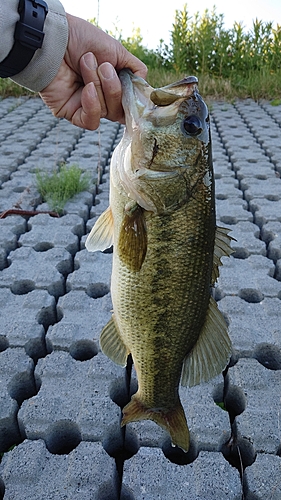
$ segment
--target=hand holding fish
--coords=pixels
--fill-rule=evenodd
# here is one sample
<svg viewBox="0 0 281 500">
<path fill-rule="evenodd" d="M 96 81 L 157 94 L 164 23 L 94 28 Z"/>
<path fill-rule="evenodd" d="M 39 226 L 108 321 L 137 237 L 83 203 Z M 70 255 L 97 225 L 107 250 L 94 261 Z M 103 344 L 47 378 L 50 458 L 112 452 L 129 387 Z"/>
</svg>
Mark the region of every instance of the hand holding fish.
<svg viewBox="0 0 281 500">
<path fill-rule="evenodd" d="M 65 118 L 80 127 L 93 130 L 99 127 L 100 118 L 105 117 L 113 121 L 124 122 L 124 114 L 121 102 L 121 85 L 117 72 L 124 68 L 130 68 L 134 74 L 146 77 L 146 66 L 138 59 L 127 51 L 120 43 L 92 24 L 74 16 L 67 15 L 69 30 L 69 38 L 66 52 L 58 73 L 54 79 L 40 94 L 44 101 L 52 111 L 55 116 Z"/>
</svg>

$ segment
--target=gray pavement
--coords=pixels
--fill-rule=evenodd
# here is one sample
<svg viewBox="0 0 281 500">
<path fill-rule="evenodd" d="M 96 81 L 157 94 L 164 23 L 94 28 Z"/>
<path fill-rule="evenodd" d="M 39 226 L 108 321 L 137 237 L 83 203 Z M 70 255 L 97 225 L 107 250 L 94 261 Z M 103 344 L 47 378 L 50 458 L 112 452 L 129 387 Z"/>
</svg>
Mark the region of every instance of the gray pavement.
<svg viewBox="0 0 281 500">
<path fill-rule="evenodd" d="M 216 183 L 217 222 L 232 229 L 234 254 L 224 264 L 214 295 L 228 322 L 235 353 L 227 372 L 206 384 L 180 391 L 192 437 L 190 453 L 186 454 L 172 447 L 164 431 L 150 421 L 129 424 L 124 430 L 120 428 L 121 409 L 136 389 L 135 369 L 124 370 L 115 365 L 99 351 L 99 334 L 111 315 L 110 282 L 112 253 L 89 254 L 84 247 L 86 235 L 108 204 L 110 155 L 122 136 L 122 126 L 103 120 L 98 132 L 83 131 L 62 120 L 56 120 L 39 99 L 10 98 L 0 101 L 0 212 L 13 208 L 47 210 L 36 189 L 36 170 L 51 171 L 61 161 L 78 166 L 90 173 L 93 183 L 91 190 L 78 195 L 65 206 L 65 216 L 57 219 L 45 214 L 28 217 L 11 215 L 0 221 L 0 452 L 4 452 L 0 467 L 0 500 L 186 500 L 281 500 L 281 138 L 281 107 L 272 107 L 268 102 L 238 101 L 234 103 L 215 102 L 211 105 L 213 153 Z M 218 405 L 224 399 L 225 410 Z"/>
</svg>

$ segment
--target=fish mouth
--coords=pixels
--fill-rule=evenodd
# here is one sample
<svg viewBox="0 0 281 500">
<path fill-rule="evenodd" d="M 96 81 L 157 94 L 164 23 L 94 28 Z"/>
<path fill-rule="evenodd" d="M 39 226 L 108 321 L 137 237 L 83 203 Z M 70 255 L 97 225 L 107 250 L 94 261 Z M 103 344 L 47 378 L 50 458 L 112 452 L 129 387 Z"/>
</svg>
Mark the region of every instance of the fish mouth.
<svg viewBox="0 0 281 500">
<path fill-rule="evenodd" d="M 122 89 L 122 105 L 124 110 L 126 123 L 126 128 L 131 136 L 136 127 L 140 117 L 146 108 L 150 107 L 152 111 L 154 105 L 150 99 L 151 92 L 154 90 L 144 79 L 135 75 L 128 69 L 124 69 L 119 73 Z"/>
<path fill-rule="evenodd" d="M 143 117 L 147 119 L 154 114 L 154 119 L 159 118 L 163 114 L 167 123 L 174 120 L 179 107 L 182 102 L 198 92 L 197 84 L 199 80 L 194 76 L 189 76 L 179 81 L 160 88 L 153 88 L 142 78 L 133 74 L 130 69 L 124 69 L 119 73 L 122 89 L 122 103 L 125 114 L 126 122 L 126 126 L 130 134 L 136 129 L 139 119 Z"/>
</svg>

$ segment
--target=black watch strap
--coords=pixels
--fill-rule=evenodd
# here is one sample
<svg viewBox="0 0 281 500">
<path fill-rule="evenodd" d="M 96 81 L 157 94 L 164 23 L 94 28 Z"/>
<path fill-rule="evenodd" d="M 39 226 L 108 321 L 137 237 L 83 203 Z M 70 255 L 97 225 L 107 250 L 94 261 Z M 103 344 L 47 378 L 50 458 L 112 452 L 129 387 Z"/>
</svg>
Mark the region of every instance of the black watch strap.
<svg viewBox="0 0 281 500">
<path fill-rule="evenodd" d="M 28 65 L 37 49 L 42 47 L 44 36 L 43 27 L 48 11 L 48 7 L 45 1 L 41 0 L 20 0 L 19 3 L 18 11 L 20 15 L 20 19 L 16 24 L 14 36 L 14 44 L 8 55 L 0 64 L 0 77 L 4 78 L 13 76 L 19 73 Z"/>
</svg>

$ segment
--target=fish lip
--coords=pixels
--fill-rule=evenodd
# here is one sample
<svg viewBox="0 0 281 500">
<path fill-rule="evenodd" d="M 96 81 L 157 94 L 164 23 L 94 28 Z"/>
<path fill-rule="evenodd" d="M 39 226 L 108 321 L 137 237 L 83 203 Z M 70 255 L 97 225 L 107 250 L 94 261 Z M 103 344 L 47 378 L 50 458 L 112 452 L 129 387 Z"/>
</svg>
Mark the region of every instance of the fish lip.
<svg viewBox="0 0 281 500">
<path fill-rule="evenodd" d="M 150 95 L 153 88 L 142 78 L 134 74 L 131 70 L 126 68 L 121 70 L 119 74 L 119 78 L 121 82 L 122 92 L 122 104 L 125 115 L 126 127 L 131 137 L 134 129 L 136 129 L 140 116 L 145 109 L 154 107 L 153 103 L 150 100 Z"/>
<path fill-rule="evenodd" d="M 165 106 L 184 98 L 185 99 L 191 96 L 198 91 L 198 81 L 197 77 L 193 76 L 188 76 L 179 81 L 170 84 L 160 88 L 153 89 L 151 93 L 150 98 L 154 104 L 161 106 Z M 161 94 L 163 98 L 161 103 Z"/>
</svg>

